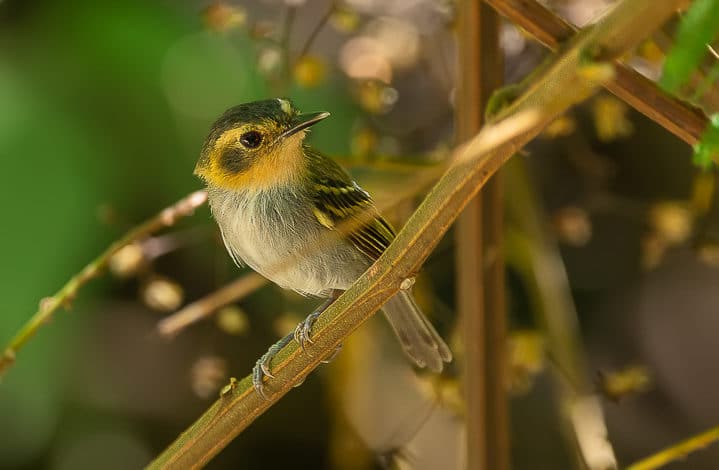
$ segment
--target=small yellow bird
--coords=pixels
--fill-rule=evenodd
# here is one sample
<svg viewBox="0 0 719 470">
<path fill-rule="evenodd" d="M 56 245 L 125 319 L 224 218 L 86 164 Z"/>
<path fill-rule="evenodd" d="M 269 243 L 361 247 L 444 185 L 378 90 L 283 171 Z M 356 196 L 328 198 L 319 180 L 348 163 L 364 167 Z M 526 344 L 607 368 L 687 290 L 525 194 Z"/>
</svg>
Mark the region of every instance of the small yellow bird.
<svg viewBox="0 0 719 470">
<path fill-rule="evenodd" d="M 195 172 L 206 184 L 212 213 L 220 228 L 225 245 L 230 255 L 238 265 L 245 264 L 280 286 L 303 294 L 329 298 L 326 302 L 299 324 L 294 332 L 273 345 L 253 368 L 253 385 L 262 396 L 264 376 L 272 378 L 270 366 L 273 356 L 294 338 L 303 349 L 312 342 L 310 337 L 312 325 L 321 312 L 359 277 L 384 251 L 395 236 L 392 228 L 378 213 L 370 196 L 337 163 L 304 143 L 307 128 L 330 116 L 327 112 L 301 114 L 289 100 L 279 98 L 242 104 L 229 109 L 214 124 L 203 146 Z M 419 309 L 409 291 L 401 290 L 382 307 L 407 356 L 417 365 L 438 372 L 453 358 L 448 347 Z"/>
</svg>

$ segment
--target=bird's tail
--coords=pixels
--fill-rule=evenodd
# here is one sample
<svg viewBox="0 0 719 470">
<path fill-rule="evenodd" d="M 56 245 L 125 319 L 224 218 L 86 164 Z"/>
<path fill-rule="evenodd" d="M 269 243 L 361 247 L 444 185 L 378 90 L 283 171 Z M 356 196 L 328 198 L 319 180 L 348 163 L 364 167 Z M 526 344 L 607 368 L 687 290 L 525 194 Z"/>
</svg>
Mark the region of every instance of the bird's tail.
<svg viewBox="0 0 719 470">
<path fill-rule="evenodd" d="M 407 355 L 420 367 L 426 367 L 435 372 L 442 372 L 444 362 L 452 361 L 452 354 L 449 348 L 420 310 L 409 291 L 400 291 L 386 302 L 383 308 L 384 313 Z"/>
</svg>

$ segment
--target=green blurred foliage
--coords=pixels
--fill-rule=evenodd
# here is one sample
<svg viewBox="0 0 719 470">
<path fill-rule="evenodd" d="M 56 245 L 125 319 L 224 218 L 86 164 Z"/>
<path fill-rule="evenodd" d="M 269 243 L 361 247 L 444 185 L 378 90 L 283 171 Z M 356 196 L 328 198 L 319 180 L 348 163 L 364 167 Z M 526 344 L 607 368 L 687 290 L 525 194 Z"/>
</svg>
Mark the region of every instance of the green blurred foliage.
<svg viewBox="0 0 719 470">
<path fill-rule="evenodd" d="M 50 294 L 125 229 L 201 185 L 192 174 L 199 148 L 212 121 L 233 104 L 267 97 L 271 93 L 255 65 L 256 45 L 243 30 L 226 33 L 208 32 L 201 23 L 200 7 L 180 8 L 174 5 L 138 0 L 20 1 L 0 1 L 0 146 L 0 159 L 4 164 L 0 245 L 3 314 L 0 318 L 0 341 L 4 345 L 37 308 L 41 298 Z M 75 350 L 82 336 L 104 334 L 88 327 L 97 307 L 90 286 L 73 306 L 71 316 L 61 310 L 50 328 L 46 328 L 18 355 L 18 361 L 0 386 L 0 468 L 34 466 L 50 458 L 58 468 L 92 468 L 97 459 L 72 446 L 88 439 L 86 420 L 72 420 L 80 430 L 54 444 L 68 401 L 77 400 L 73 374 L 68 372 L 69 362 L 88 352 Z M 335 132 L 319 132 L 313 142 L 328 153 L 348 154 L 349 136 L 357 113 L 340 80 L 333 78 L 323 88 L 307 89 L 291 85 L 281 94 L 293 97 L 302 109 L 331 111 Z M 104 429 L 92 446 L 119 455 L 126 451 L 147 458 L 126 430 L 130 418 L 98 418 Z M 110 207 L 117 220 L 109 227 L 97 218 L 101 207 Z M 132 460 L 119 459 L 121 469 Z M 5 438 L 10 429 L 15 438 Z"/>
<path fill-rule="evenodd" d="M 707 54 L 707 44 L 711 44 L 719 31 L 719 0 L 695 0 L 682 18 L 679 27 L 673 46 L 666 59 L 660 84 L 669 92 L 677 92 L 696 70 L 702 59 Z"/>
<path fill-rule="evenodd" d="M 247 42 L 232 42 L 202 32 L 196 12 L 165 8 L 158 3 L 135 0 L 100 1 L 8 2 L 0 6 L 2 16 L 0 60 L 0 156 L 3 166 L 0 281 L 3 297 L 3 313 L 0 317 L 0 341 L 4 344 L 38 306 L 41 298 L 54 292 L 74 272 L 117 236 L 124 226 L 107 228 L 96 218 L 100 204 L 109 203 L 120 213 L 123 224 L 134 222 L 200 186 L 191 173 L 203 133 L 213 117 L 230 104 L 264 96 L 263 82 L 249 63 L 252 52 Z M 74 308 L 75 322 L 64 312 L 19 354 L 17 363 L 0 388 L 0 467 L 23 466 L 40 459 L 57 429 L 66 400 L 67 359 L 78 337 L 87 333 L 82 320 L 92 313 L 86 301 Z M 182 105 L 192 110 L 198 101 L 205 106 L 205 114 L 182 114 Z M 184 68 L 173 68 L 172 55 Z M 8 439 L 6 433 L 11 431 L 16 438 Z"/>
<path fill-rule="evenodd" d="M 660 84 L 667 91 L 675 94 L 680 92 L 681 88 L 687 86 L 691 78 L 695 76 L 703 60 L 707 55 L 709 46 L 719 33 L 719 0 L 695 0 L 681 19 L 674 43 L 665 60 Z M 712 119 L 701 140 L 695 147 L 693 159 L 695 164 L 703 169 L 707 169 L 715 162 L 719 160 L 719 131 L 717 127 L 717 119 Z M 715 83 L 719 73 L 719 65 L 715 64 L 704 79 L 696 88 L 691 101 L 701 106 L 701 98 L 707 90 Z"/>
<path fill-rule="evenodd" d="M 705 130 L 700 141 L 694 148 L 694 153 L 693 160 L 695 164 L 704 169 L 708 169 L 715 162 L 719 159 L 719 114 L 716 114 L 711 117 L 709 124 Z"/>
</svg>

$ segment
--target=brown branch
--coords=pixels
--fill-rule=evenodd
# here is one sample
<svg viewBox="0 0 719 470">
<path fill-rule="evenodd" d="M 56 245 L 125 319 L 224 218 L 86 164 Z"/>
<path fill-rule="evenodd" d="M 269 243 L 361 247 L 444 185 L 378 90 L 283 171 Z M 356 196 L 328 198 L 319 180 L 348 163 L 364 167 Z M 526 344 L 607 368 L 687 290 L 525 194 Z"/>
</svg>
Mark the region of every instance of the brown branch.
<svg viewBox="0 0 719 470">
<path fill-rule="evenodd" d="M 463 209 L 495 172 L 513 155 L 554 119 L 569 108 L 592 94 L 598 84 L 597 80 L 612 69 L 608 66 L 588 63 L 587 52 L 601 50 L 605 59 L 615 58 L 626 52 L 665 21 L 682 0 L 625 0 L 615 6 L 611 13 L 584 34 L 518 99 L 499 116 L 497 124 L 487 127 L 467 144 L 456 151 L 453 165 L 438 182 L 385 252 L 358 280 L 319 317 L 313 329 L 313 344 L 305 355 L 295 341 L 291 342 L 278 353 L 273 362 L 272 372 L 274 377 L 265 384 L 266 400 L 255 392 L 249 376 L 227 388 L 224 394 L 188 429 L 151 464 L 148 468 L 199 468 L 205 464 L 260 415 L 298 384 L 344 341 L 347 336 L 369 318 L 392 295 L 398 291 L 403 282 L 415 274 Z"/>
<path fill-rule="evenodd" d="M 66 283 L 58 292 L 51 297 L 42 300 L 39 309 L 13 338 L 6 347 L 0 358 L 0 378 L 14 362 L 18 352 L 35 334 L 40 327 L 49 321 L 59 308 L 68 304 L 74 299 L 82 286 L 102 273 L 106 267 L 110 258 L 121 249 L 129 244 L 142 239 L 164 228 L 172 226 L 180 219 L 190 215 L 199 207 L 205 203 L 207 196 L 204 191 L 197 191 L 187 196 L 130 231 L 123 237 L 111 245 L 100 255 Z"/>
<path fill-rule="evenodd" d="M 158 322 L 157 329 L 162 336 L 169 337 L 175 336 L 185 328 L 211 315 L 219 309 L 248 295 L 268 283 L 266 279 L 255 272 L 247 274 L 200 299 L 188 305 Z"/>
<path fill-rule="evenodd" d="M 624 65 L 617 58 L 614 79 L 604 84 L 605 88 L 632 107 L 690 145 L 696 145 L 708 123 L 706 115 L 699 109 L 664 92 L 652 81 Z M 554 51 L 558 50 L 562 44 L 576 32 L 575 28 L 554 14 L 535 0 L 484 0 L 509 20 L 526 31 L 542 44 Z"/>
<path fill-rule="evenodd" d="M 504 299 L 504 264 L 501 256 L 503 191 L 501 174 L 496 174 L 470 203 L 459 218 L 455 231 L 457 284 L 456 295 L 465 354 L 463 382 L 467 410 L 466 414 L 467 428 L 466 436 L 467 468 L 472 470 L 489 468 L 499 470 L 509 469 L 509 442 L 507 393 L 505 368 L 506 334 Z M 503 62 L 499 42 L 500 17 L 489 6 L 481 2 L 462 1 L 458 13 L 458 58 L 459 66 L 456 115 L 457 141 L 461 142 L 470 138 L 479 131 L 484 120 L 484 111 L 493 92 L 502 85 L 503 77 Z"/>
</svg>

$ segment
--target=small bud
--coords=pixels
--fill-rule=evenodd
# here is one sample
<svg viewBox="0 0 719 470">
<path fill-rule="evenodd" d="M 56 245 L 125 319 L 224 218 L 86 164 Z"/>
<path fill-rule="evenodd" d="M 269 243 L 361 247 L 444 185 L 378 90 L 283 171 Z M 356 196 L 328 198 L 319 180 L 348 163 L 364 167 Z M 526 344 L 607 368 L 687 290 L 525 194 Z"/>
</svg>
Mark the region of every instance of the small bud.
<svg viewBox="0 0 719 470">
<path fill-rule="evenodd" d="M 593 101 L 592 109 L 595 127 L 598 138 L 604 142 L 610 142 L 631 135 L 634 129 L 632 122 L 627 117 L 628 111 L 628 107 L 622 102 L 612 96 L 600 96 Z"/>
<path fill-rule="evenodd" d="M 406 291 L 412 288 L 416 282 L 416 278 L 412 277 L 403 280 L 400 285 L 400 289 Z"/>
<path fill-rule="evenodd" d="M 220 397 L 223 397 L 227 395 L 237 388 L 239 382 L 236 377 L 231 377 L 228 384 L 223 387 L 220 391 Z"/>
<path fill-rule="evenodd" d="M 360 24 L 360 18 L 356 11 L 346 8 L 336 8 L 330 17 L 329 21 L 333 28 L 342 33 L 351 33 L 357 30 Z"/>
<path fill-rule="evenodd" d="M 266 75 L 271 75 L 275 73 L 280 69 L 282 62 L 282 53 L 279 48 L 273 46 L 269 47 L 266 47 L 260 50 L 258 54 L 258 63 L 257 65 L 260 72 Z"/>
<path fill-rule="evenodd" d="M 599 377 L 599 388 L 603 395 L 613 401 L 617 401 L 628 396 L 635 395 L 644 392 L 650 388 L 651 384 L 651 377 L 647 369 L 642 366 L 632 366 L 622 370 L 608 373 L 600 372 Z"/>
<path fill-rule="evenodd" d="M 54 303 L 58 300 L 56 298 L 52 297 L 45 297 L 40 300 L 39 305 L 39 310 L 41 311 L 45 311 L 53 307 Z"/>
<path fill-rule="evenodd" d="M 110 257 L 108 264 L 109 269 L 112 274 L 120 278 L 127 278 L 136 274 L 143 266 L 145 262 L 145 258 L 142 247 L 139 243 L 132 243 L 123 247 Z"/>
<path fill-rule="evenodd" d="M 544 130 L 542 134 L 545 137 L 550 138 L 555 138 L 567 136 L 573 133 L 576 129 L 576 123 L 574 119 L 566 115 L 561 115 L 549 124 Z"/>
<path fill-rule="evenodd" d="M 397 90 L 376 80 L 364 80 L 359 83 L 357 89 L 357 96 L 360 106 L 366 111 L 372 114 L 383 114 L 389 112 L 394 106 L 398 99 L 398 94 Z"/>
<path fill-rule="evenodd" d="M 190 375 L 192 390 L 199 398 L 206 399 L 216 392 L 227 373 L 227 366 L 226 362 L 223 358 L 215 356 L 206 356 L 196 360 L 191 369 Z"/>
<path fill-rule="evenodd" d="M 544 338 L 539 332 L 531 330 L 518 330 L 510 334 L 508 340 L 508 348 L 509 384 L 512 391 L 517 394 L 523 394 L 528 392 L 533 384 L 535 378 L 544 368 L 546 347 Z"/>
<path fill-rule="evenodd" d="M 203 18 L 206 25 L 210 30 L 221 32 L 240 27 L 245 24 L 247 17 L 246 11 L 242 7 L 233 6 L 221 1 L 215 1 L 203 11 Z"/>
<path fill-rule="evenodd" d="M 149 307 L 155 310 L 166 312 L 176 310 L 182 304 L 184 295 L 182 287 L 178 284 L 168 279 L 157 277 L 146 283 L 141 292 L 141 296 L 144 303 Z"/>
<path fill-rule="evenodd" d="M 683 243 L 688 239 L 691 234 L 693 222 L 691 213 L 685 205 L 677 202 L 666 201 L 654 205 L 650 210 L 649 215 L 650 223 L 659 236 L 663 238 L 669 245 Z"/>
<path fill-rule="evenodd" d="M 226 333 L 233 335 L 245 335 L 249 329 L 249 322 L 247 316 L 243 310 L 236 306 L 227 306 L 218 311 L 216 318 L 217 324 L 220 329 Z"/>
<path fill-rule="evenodd" d="M 582 246 L 587 244 L 590 240 L 592 236 L 592 225 L 588 215 L 584 209 L 574 206 L 569 206 L 561 209 L 556 212 L 553 217 L 553 223 L 557 236 L 561 241 L 573 246 Z"/>
<path fill-rule="evenodd" d="M 293 69 L 293 76 L 296 83 L 301 86 L 307 88 L 312 88 L 318 86 L 324 81 L 326 73 L 326 67 L 323 61 L 319 58 L 315 56 L 306 55 L 298 59 Z"/>
</svg>

